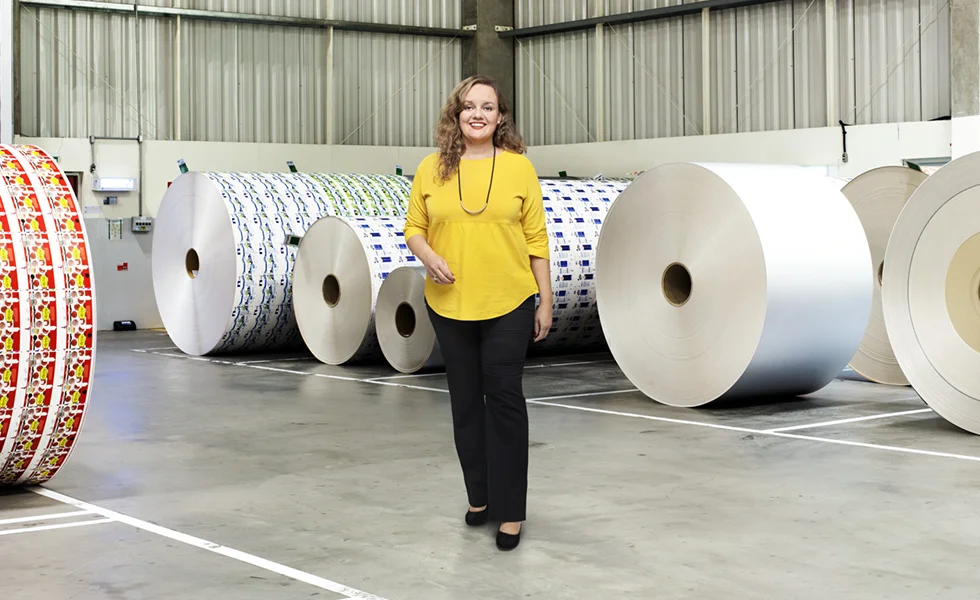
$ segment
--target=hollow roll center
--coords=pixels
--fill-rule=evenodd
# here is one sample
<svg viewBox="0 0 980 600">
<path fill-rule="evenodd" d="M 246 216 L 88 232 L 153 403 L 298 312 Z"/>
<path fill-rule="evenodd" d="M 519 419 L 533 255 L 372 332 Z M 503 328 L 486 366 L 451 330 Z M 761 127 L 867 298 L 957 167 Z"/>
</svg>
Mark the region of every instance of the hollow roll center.
<svg viewBox="0 0 980 600">
<path fill-rule="evenodd" d="M 324 278 L 322 286 L 322 292 L 323 298 L 326 304 L 331 307 L 335 307 L 338 303 L 340 298 L 341 292 L 339 281 L 332 273 Z"/>
<path fill-rule="evenodd" d="M 407 338 L 414 334 L 416 327 L 416 314 L 414 309 L 410 304 L 403 302 L 396 308 L 395 315 L 395 324 L 397 332 L 403 337 Z"/>
<path fill-rule="evenodd" d="M 191 248 L 187 252 L 185 256 L 185 268 L 188 276 L 192 279 L 196 278 L 200 269 L 200 260 L 198 254 L 195 249 Z"/>
<path fill-rule="evenodd" d="M 662 279 L 662 285 L 663 293 L 668 302 L 675 306 L 682 306 L 689 300 L 692 290 L 692 281 L 690 272 L 682 263 L 673 263 L 665 269 Z"/>
<path fill-rule="evenodd" d="M 963 243 L 952 256 L 946 275 L 945 306 L 949 322 L 961 340 L 976 352 L 980 354 L 980 233 L 977 233 Z"/>
<path fill-rule="evenodd" d="M 883 271 L 884 262 L 882 261 L 879 265 L 877 273 L 877 276 L 879 285 L 883 284 L 882 283 Z"/>
</svg>

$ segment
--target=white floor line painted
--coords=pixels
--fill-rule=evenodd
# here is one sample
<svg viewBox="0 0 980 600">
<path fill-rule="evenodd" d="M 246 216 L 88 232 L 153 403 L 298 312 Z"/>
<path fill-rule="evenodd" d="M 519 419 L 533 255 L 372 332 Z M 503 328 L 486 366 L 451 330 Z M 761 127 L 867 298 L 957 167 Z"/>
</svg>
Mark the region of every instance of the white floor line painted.
<svg viewBox="0 0 980 600">
<path fill-rule="evenodd" d="M 925 408 L 898 412 L 884 413 L 822 422 L 785 427 L 776 428 L 765 430 L 765 433 L 777 433 L 845 424 L 895 417 L 935 412 L 930 408 Z"/>
<path fill-rule="evenodd" d="M 199 357 L 180 354 L 152 351 L 147 352 L 159 356 L 203 362 L 228 366 L 236 366 L 304 376 L 313 376 L 346 381 L 361 382 L 365 380 L 357 378 L 294 370 L 259 365 L 204 357 Z"/>
<path fill-rule="evenodd" d="M 372 377 L 363 379 L 364 382 L 376 382 L 403 379 L 419 378 L 446 375 L 446 372 L 430 372 L 432 373 L 410 374 L 406 374 L 390 376 Z"/>
<path fill-rule="evenodd" d="M 551 396 L 541 397 L 528 399 L 528 401 L 534 401 L 540 403 L 543 401 L 563 399 L 568 399 L 599 396 L 634 392 L 639 391 L 635 388 L 629 388 L 631 389 L 605 391 L 584 393 L 571 394 Z"/>
<path fill-rule="evenodd" d="M 615 362 L 615 359 L 603 359 L 599 360 L 591 360 L 571 362 L 551 363 L 532 365 L 525 366 L 525 370 L 530 369 L 549 368 L 584 365 L 593 364 L 597 364 Z"/>
<path fill-rule="evenodd" d="M 429 391 L 443 393 L 450 393 L 447 389 L 438 388 L 412 385 L 408 384 L 397 383 L 389 381 L 383 381 L 368 379 L 363 379 L 359 380 L 355 380 L 363 383 L 367 383 L 386 386 L 403 388 L 424 391 Z"/>
<path fill-rule="evenodd" d="M 71 511 L 73 512 L 56 513 L 22 517 L 16 518 L 12 518 L 0 520 L 0 526 L 37 521 L 42 521 L 54 519 L 61 519 L 92 514 L 87 511 Z"/>
<path fill-rule="evenodd" d="M 309 361 L 316 360 L 310 357 L 292 357 L 290 358 L 281 358 L 271 359 L 253 360 L 239 361 L 235 364 L 243 365 L 258 364 L 262 363 L 279 362 Z"/>
<path fill-rule="evenodd" d="M 45 531 L 78 527 L 100 524 L 111 523 L 115 521 L 110 518 L 83 521 L 50 525 L 47 525 L 0 531 L 0 536 L 31 533 Z"/>
<path fill-rule="evenodd" d="M 385 600 L 385 599 L 342 584 L 228 547 L 122 514 L 43 488 L 27 488 L 38 495 L 98 514 L 102 515 L 111 521 L 116 521 L 176 541 L 211 552 L 326 590 L 351 598 L 363 600 Z"/>
<path fill-rule="evenodd" d="M 679 419 L 642 414 L 617 411 L 565 404 L 547 401 L 544 399 L 528 399 L 529 404 L 562 408 L 592 413 L 649 420 L 654 421 L 675 424 L 690 425 L 724 430 L 744 433 L 757 434 L 764 433 L 761 431 L 747 428 Z"/>
<path fill-rule="evenodd" d="M 965 455 L 878 444 L 786 433 L 694 421 L 615 411 L 533 400 L 528 403 L 546 406 L 551 406 L 586 412 L 642 419 L 677 424 L 689 425 L 758 435 L 834 444 L 905 453 L 927 456 L 980 462 L 980 456 Z"/>
<path fill-rule="evenodd" d="M 565 399 L 630 392 L 636 390 L 616 390 L 618 391 L 577 394 L 527 399 L 528 404 L 549 406 L 594 413 L 644 419 L 669 423 L 689 425 L 759 435 L 763 435 L 884 450 L 938 457 L 959 459 L 980 462 L 980 457 L 954 454 L 907 448 L 800 435 L 778 431 L 762 430 L 647 415 L 614 411 L 549 402 L 555 399 Z M 242 365 L 237 363 L 210 359 L 198 359 L 209 362 L 302 375 L 309 375 L 365 383 L 369 383 L 444 393 L 448 393 L 447 390 L 363 379 L 351 378 L 253 365 Z M 184 358 L 194 358 L 178 355 L 157 353 L 162 356 L 174 356 Z M 925 412 L 924 408 L 913 412 Z"/>
<path fill-rule="evenodd" d="M 767 435 L 778 437 L 843 445 L 865 448 L 897 452 L 944 458 L 950 458 L 969 461 L 980 462 L 980 457 L 976 456 L 956 454 L 902 447 L 852 441 L 787 433 L 771 433 L 761 432 Z"/>
</svg>

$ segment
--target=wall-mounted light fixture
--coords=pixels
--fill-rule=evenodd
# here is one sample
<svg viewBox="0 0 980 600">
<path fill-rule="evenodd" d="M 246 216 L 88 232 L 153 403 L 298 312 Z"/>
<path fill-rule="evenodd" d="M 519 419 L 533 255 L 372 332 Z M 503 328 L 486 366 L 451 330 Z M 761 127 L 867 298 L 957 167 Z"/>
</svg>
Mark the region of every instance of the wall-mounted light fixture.
<svg viewBox="0 0 980 600">
<path fill-rule="evenodd" d="M 136 186 L 136 180 L 133 178 L 125 178 L 103 177 L 93 179 L 93 190 L 99 192 L 129 192 L 134 190 Z"/>
</svg>

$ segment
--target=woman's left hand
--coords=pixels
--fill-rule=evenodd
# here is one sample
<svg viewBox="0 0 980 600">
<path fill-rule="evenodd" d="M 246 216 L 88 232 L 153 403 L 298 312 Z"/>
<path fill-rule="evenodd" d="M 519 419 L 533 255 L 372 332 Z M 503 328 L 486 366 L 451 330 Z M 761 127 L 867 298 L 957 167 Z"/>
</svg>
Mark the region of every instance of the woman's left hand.
<svg viewBox="0 0 980 600">
<path fill-rule="evenodd" d="M 542 302 L 537 309 L 535 315 L 534 342 L 538 342 L 546 338 L 552 325 L 552 306 Z"/>
</svg>

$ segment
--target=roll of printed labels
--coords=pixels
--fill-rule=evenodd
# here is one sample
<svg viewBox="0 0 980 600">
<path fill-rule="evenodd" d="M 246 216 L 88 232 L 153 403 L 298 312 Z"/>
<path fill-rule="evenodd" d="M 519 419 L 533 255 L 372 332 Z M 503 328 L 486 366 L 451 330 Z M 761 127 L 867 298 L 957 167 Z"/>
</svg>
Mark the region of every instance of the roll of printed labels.
<svg viewBox="0 0 980 600">
<path fill-rule="evenodd" d="M 659 166 L 641 175 L 612 205 L 599 237 L 597 256 L 597 298 L 602 328 L 611 351 L 623 372 L 645 395 L 666 405 L 700 407 L 719 399 L 806 394 L 820 389 L 837 377 L 857 350 L 868 322 L 872 301 L 872 267 L 868 243 L 858 216 L 836 183 L 797 167 L 673 163 Z"/>
<path fill-rule="evenodd" d="M 38 147 L 0 145 L 0 339 L 3 345 L 0 385 L 0 485 L 39 484 L 51 479 L 66 462 L 76 444 L 89 401 L 96 342 L 95 292 L 87 235 L 77 199 L 62 170 L 48 154 Z"/>
<path fill-rule="evenodd" d="M 553 300 L 553 322 L 547 338 L 533 345 L 534 350 L 558 350 L 598 348 L 605 344 L 596 303 L 595 274 L 596 247 L 601 227 L 611 205 L 628 184 L 622 181 L 578 180 L 554 180 L 542 179 L 541 185 L 550 245 Z"/>
<path fill-rule="evenodd" d="M 303 236 L 312 224 L 323 216 L 404 216 L 411 182 L 406 177 L 389 175 L 277 173 L 211 173 L 189 172 L 179 176 L 166 193 L 157 216 L 152 253 L 153 284 L 159 311 L 168 334 L 183 352 L 193 355 L 292 348 L 303 345 L 292 307 L 292 278 L 296 248 L 288 245 L 289 236 Z"/>
<path fill-rule="evenodd" d="M 309 349 L 320 362 L 333 365 L 382 357 L 375 326 L 375 306 L 382 283 L 389 273 L 401 266 L 421 266 L 420 261 L 408 250 L 403 233 L 405 220 L 401 218 L 368 218 L 331 216 L 319 220 L 311 226 L 300 242 L 293 279 L 295 315 L 302 337 Z"/>
<path fill-rule="evenodd" d="M 426 307 L 424 293 L 426 269 L 422 266 L 396 268 L 388 274 L 379 290 L 376 308 L 376 328 L 379 344 L 384 357 L 393 368 L 402 373 L 413 373 L 422 369 L 444 366 L 444 361 Z"/>
<path fill-rule="evenodd" d="M 927 177 L 924 173 L 907 167 L 897 166 L 887 166 L 868 171 L 851 180 L 842 190 L 854 208 L 862 223 L 869 243 L 872 258 L 874 289 L 871 315 L 861 344 L 848 366 L 863 377 L 874 382 L 893 385 L 908 385 L 908 381 L 897 361 L 886 330 L 882 314 L 882 286 L 883 264 L 887 243 L 898 216 L 912 194 Z"/>
<path fill-rule="evenodd" d="M 883 268 L 883 313 L 886 330 L 899 365 L 913 388 L 928 405 L 946 420 L 969 432 L 980 435 L 980 152 L 958 158 L 942 167 L 919 185 L 899 215 L 888 241 Z"/>
</svg>

